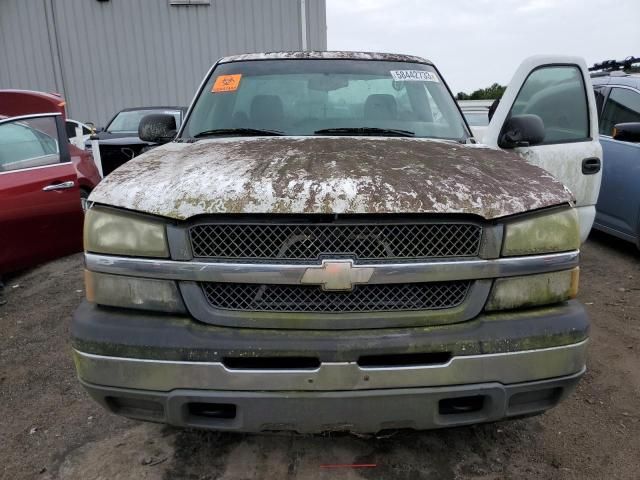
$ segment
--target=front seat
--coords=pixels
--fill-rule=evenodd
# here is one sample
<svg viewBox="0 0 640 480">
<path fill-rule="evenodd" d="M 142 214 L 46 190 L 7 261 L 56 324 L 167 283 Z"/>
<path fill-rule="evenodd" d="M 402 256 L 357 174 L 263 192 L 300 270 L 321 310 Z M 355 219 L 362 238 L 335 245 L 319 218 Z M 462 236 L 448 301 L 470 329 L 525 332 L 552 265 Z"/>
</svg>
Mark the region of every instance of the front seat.
<svg viewBox="0 0 640 480">
<path fill-rule="evenodd" d="M 396 120 L 398 113 L 397 103 L 393 95 L 387 94 L 372 94 L 367 97 L 364 107 L 364 120 Z"/>
<path fill-rule="evenodd" d="M 277 130 L 281 130 L 284 120 L 284 114 L 283 103 L 280 97 L 276 95 L 256 95 L 251 103 L 250 110 L 250 119 L 253 128 Z"/>
</svg>

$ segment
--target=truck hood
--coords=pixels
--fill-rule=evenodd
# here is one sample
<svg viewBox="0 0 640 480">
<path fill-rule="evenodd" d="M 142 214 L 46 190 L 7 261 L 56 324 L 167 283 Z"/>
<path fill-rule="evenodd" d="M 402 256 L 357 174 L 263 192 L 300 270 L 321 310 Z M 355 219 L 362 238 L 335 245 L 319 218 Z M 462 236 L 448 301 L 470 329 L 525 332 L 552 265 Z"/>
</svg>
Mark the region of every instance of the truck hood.
<svg viewBox="0 0 640 480">
<path fill-rule="evenodd" d="M 544 170 L 527 163 L 515 154 L 486 147 L 424 139 L 368 137 L 251 137 L 204 140 L 193 143 L 170 143 L 133 159 L 106 177 L 90 196 L 90 201 L 180 220 L 203 214 L 234 213 L 325 213 L 348 214 L 392 213 L 452 213 L 471 214 L 491 219 L 570 202 L 574 199 L 569 191 Z"/>
</svg>

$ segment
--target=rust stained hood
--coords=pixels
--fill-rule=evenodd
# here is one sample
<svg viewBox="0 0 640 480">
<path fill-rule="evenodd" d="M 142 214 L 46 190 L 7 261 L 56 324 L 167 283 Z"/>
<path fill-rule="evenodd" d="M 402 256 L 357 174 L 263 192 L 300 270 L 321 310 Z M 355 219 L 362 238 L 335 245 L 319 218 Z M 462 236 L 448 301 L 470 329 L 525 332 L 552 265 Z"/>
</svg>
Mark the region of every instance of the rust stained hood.
<svg viewBox="0 0 640 480">
<path fill-rule="evenodd" d="M 484 147 L 424 139 L 367 137 L 259 137 L 204 140 L 193 143 L 171 143 L 155 149 L 130 161 L 107 177 L 93 192 L 90 201 L 176 219 L 184 219 L 203 214 L 234 213 L 463 213 L 492 219 L 561 204 L 570 204 L 573 200 L 568 190 L 545 171 L 527 163 L 515 154 Z"/>
</svg>

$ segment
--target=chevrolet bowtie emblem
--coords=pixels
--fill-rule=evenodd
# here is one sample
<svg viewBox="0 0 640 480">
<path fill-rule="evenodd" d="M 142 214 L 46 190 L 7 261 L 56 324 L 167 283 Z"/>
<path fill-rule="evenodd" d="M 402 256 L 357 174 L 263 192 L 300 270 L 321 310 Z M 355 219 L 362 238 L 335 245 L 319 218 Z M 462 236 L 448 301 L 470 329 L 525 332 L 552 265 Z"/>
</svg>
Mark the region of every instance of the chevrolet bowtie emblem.
<svg viewBox="0 0 640 480">
<path fill-rule="evenodd" d="M 346 260 L 323 260 L 321 266 L 307 268 L 301 279 L 301 283 L 306 284 L 310 284 L 321 285 L 323 290 L 328 291 L 347 291 L 352 290 L 354 284 L 367 283 L 373 275 L 373 268 L 369 267 L 362 267 L 354 266 L 352 260 L 344 259 Z"/>
</svg>

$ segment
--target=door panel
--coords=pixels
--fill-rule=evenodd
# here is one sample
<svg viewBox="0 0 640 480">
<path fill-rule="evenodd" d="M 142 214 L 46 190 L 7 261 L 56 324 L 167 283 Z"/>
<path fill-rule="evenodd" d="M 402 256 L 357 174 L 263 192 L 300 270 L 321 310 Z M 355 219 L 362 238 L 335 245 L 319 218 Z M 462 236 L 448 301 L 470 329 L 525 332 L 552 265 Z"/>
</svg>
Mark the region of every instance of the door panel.
<svg viewBox="0 0 640 480">
<path fill-rule="evenodd" d="M 39 116 L 37 120 L 33 118 L 12 119 L 0 122 L 0 207 L 0 274 L 18 270 L 81 249 L 83 215 L 81 209 L 79 188 L 75 169 L 70 161 L 66 144 L 59 141 L 59 128 L 63 128 L 62 121 L 55 118 Z M 32 129 L 32 132 L 25 132 L 21 129 Z M 34 163 L 38 165 L 24 167 Z"/>
<path fill-rule="evenodd" d="M 598 201 L 596 223 L 600 226 L 607 227 L 625 235 L 625 238 L 631 239 L 640 233 L 638 229 L 640 206 L 640 144 L 617 141 L 603 136 L 601 140 L 605 161 L 603 175 L 602 190 Z"/>
<path fill-rule="evenodd" d="M 605 104 L 600 124 L 601 140 L 605 162 L 603 176 L 601 193 L 598 201 L 596 222 L 599 228 L 604 228 L 613 233 L 629 240 L 634 240 L 640 233 L 640 144 L 615 140 L 610 136 L 613 128 L 617 123 L 634 122 L 640 122 L 640 93 L 630 88 L 613 86 Z"/>
<path fill-rule="evenodd" d="M 537 114 L 545 123 L 545 140 L 539 145 L 517 147 L 513 150 L 531 163 L 544 168 L 567 186 L 575 196 L 581 223 L 581 238 L 585 240 L 594 220 L 602 173 L 584 174 L 582 167 L 583 160 L 596 158 L 602 160 L 602 150 L 599 142 L 596 104 L 586 64 L 582 58 L 562 56 L 535 56 L 527 59 L 521 64 L 507 88 L 483 137 L 483 143 L 497 147 L 505 123 L 512 115 Z"/>
</svg>

